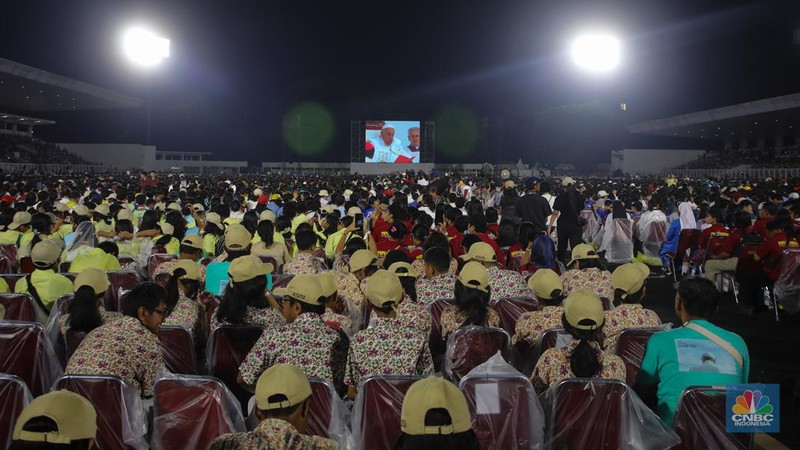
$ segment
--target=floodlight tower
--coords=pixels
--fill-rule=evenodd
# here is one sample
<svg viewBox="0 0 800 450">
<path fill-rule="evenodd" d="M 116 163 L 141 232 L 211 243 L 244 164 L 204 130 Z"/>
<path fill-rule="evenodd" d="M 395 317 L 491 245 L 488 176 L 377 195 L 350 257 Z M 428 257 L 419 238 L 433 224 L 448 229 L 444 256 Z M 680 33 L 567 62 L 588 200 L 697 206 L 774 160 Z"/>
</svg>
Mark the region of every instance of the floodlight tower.
<svg viewBox="0 0 800 450">
<path fill-rule="evenodd" d="M 151 73 L 162 61 L 170 56 L 170 43 L 169 39 L 161 37 L 149 30 L 141 27 L 132 27 L 125 32 L 122 41 L 123 50 L 129 61 L 138 67 Z M 146 128 L 146 144 L 149 145 L 151 140 L 151 104 L 150 83 L 148 79 L 147 93 Z"/>
<path fill-rule="evenodd" d="M 579 67 L 588 71 L 595 72 L 608 72 L 615 68 L 619 65 L 621 52 L 619 40 L 610 34 L 596 33 L 579 35 L 573 42 L 571 49 L 571 53 L 574 63 Z"/>
</svg>

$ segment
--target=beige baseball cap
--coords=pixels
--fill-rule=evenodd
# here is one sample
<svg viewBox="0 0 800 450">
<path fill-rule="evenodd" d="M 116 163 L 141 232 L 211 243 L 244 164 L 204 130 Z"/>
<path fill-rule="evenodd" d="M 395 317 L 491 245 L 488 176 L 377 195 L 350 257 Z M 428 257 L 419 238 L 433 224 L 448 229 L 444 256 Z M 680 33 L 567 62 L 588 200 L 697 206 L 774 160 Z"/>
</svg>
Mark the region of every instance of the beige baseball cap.
<svg viewBox="0 0 800 450">
<path fill-rule="evenodd" d="M 321 207 L 320 212 L 323 214 L 330 214 L 334 212 L 334 206 L 330 204 L 328 204 L 326 205 Z"/>
<path fill-rule="evenodd" d="M 369 250 L 364 249 L 360 249 L 355 252 L 350 258 L 349 263 L 350 272 L 352 273 L 365 268 L 376 263 L 378 258 L 374 253 Z"/>
<path fill-rule="evenodd" d="M 259 222 L 265 220 L 267 220 L 273 223 L 275 222 L 276 218 L 276 214 L 272 211 L 268 209 L 262 211 L 259 216 Z"/>
<path fill-rule="evenodd" d="M 465 264 L 458 276 L 458 278 L 464 286 L 482 291 L 483 292 L 488 292 L 489 281 L 488 272 L 481 262 L 471 261 Z"/>
<path fill-rule="evenodd" d="M 123 208 L 118 211 L 117 216 L 117 220 L 128 220 L 132 222 L 134 222 L 135 218 L 133 214 L 130 210 L 126 208 Z"/>
<path fill-rule="evenodd" d="M 270 273 L 274 270 L 274 266 L 270 263 L 264 263 L 257 256 L 251 255 L 247 255 L 236 258 L 232 261 L 227 272 L 232 283 L 243 282 Z"/>
<path fill-rule="evenodd" d="M 160 229 L 162 234 L 164 235 L 168 235 L 172 236 L 174 232 L 174 226 L 166 222 L 160 222 L 156 224 L 159 228 Z"/>
<path fill-rule="evenodd" d="M 471 429 L 471 419 L 466 400 L 462 392 L 453 384 L 441 378 L 432 376 L 416 382 L 410 387 L 403 401 L 401 412 L 401 432 L 410 435 L 447 435 L 465 432 Z M 425 419 L 427 412 L 434 409 L 443 409 L 447 411 L 451 419 L 451 425 L 435 426 L 426 426 Z"/>
<path fill-rule="evenodd" d="M 105 204 L 99 204 L 94 208 L 93 212 L 97 214 L 99 214 L 107 218 L 110 214 L 110 210 L 109 205 Z"/>
<path fill-rule="evenodd" d="M 559 275 L 551 269 L 538 269 L 528 281 L 528 288 L 535 293 L 536 296 L 541 299 L 551 299 L 557 296 L 561 296 L 564 289 L 563 284 Z"/>
<path fill-rule="evenodd" d="M 24 211 L 20 211 L 15 213 L 13 217 L 13 221 L 9 224 L 7 228 L 11 230 L 15 230 L 19 228 L 19 227 L 23 225 L 27 225 L 31 223 L 31 219 L 32 217 L 30 213 Z"/>
<path fill-rule="evenodd" d="M 215 225 L 221 229 L 223 229 L 222 221 L 221 216 L 217 213 L 214 212 L 210 212 L 206 214 L 205 219 L 206 222 L 211 223 Z"/>
<path fill-rule="evenodd" d="M 574 179 L 568 176 L 562 179 L 561 184 L 565 187 L 570 185 L 575 184 L 575 183 Z"/>
<path fill-rule="evenodd" d="M 58 212 L 65 212 L 69 210 L 69 208 L 67 204 L 63 202 L 59 201 L 55 203 L 55 210 Z"/>
<path fill-rule="evenodd" d="M 575 246 L 572 250 L 571 255 L 571 260 L 568 265 L 572 265 L 575 261 L 585 259 L 598 259 L 599 255 L 591 245 L 583 243 Z"/>
<path fill-rule="evenodd" d="M 181 207 L 178 203 L 174 202 L 173 202 L 169 204 L 166 209 L 168 210 L 175 211 L 181 211 Z"/>
<path fill-rule="evenodd" d="M 61 252 L 61 246 L 48 238 L 37 243 L 33 248 L 31 252 L 31 257 L 33 262 L 43 264 L 49 266 L 55 264 L 59 259 Z"/>
<path fill-rule="evenodd" d="M 516 187 L 515 182 L 512 180 L 508 180 L 504 182 L 504 188 L 508 189 L 512 189 Z"/>
<path fill-rule="evenodd" d="M 318 193 L 318 196 L 323 197 L 327 197 L 329 196 L 329 192 L 325 189 L 321 189 Z"/>
<path fill-rule="evenodd" d="M 243 250 L 249 246 L 253 237 L 244 226 L 240 224 L 230 224 L 225 232 L 224 239 L 224 245 L 226 249 L 233 250 Z"/>
<path fill-rule="evenodd" d="M 205 211 L 205 207 L 201 204 L 200 203 L 196 203 L 192 205 L 192 207 L 193 209 L 198 212 L 203 212 Z"/>
<path fill-rule="evenodd" d="M 259 188 L 255 188 L 252 193 L 254 197 L 257 197 L 263 194 L 263 190 Z"/>
<path fill-rule="evenodd" d="M 388 269 L 388 271 L 393 273 L 399 277 L 417 277 L 417 272 L 410 263 L 400 261 L 392 264 Z"/>
<path fill-rule="evenodd" d="M 336 278 L 332 271 L 327 271 L 318 274 L 317 276 L 320 284 L 323 296 L 328 297 L 332 295 L 337 292 L 338 288 L 337 289 Z"/>
<path fill-rule="evenodd" d="M 277 364 L 265 370 L 258 379 L 255 392 L 256 404 L 259 409 L 264 411 L 287 408 L 300 404 L 312 395 L 311 387 L 306 375 L 301 369 L 293 365 L 285 364 Z M 274 395 L 281 395 L 285 396 L 287 400 L 279 402 L 271 403 L 267 400 Z"/>
<path fill-rule="evenodd" d="M 629 295 L 640 291 L 644 285 L 644 283 L 650 273 L 650 269 L 645 264 L 637 262 L 638 263 L 629 263 L 619 266 L 612 274 L 611 281 L 614 289 L 619 289 L 625 292 L 623 298 Z"/>
<path fill-rule="evenodd" d="M 75 290 L 77 291 L 80 287 L 87 286 L 91 287 L 96 295 L 102 294 L 106 292 L 110 285 L 107 274 L 98 268 L 90 267 L 82 270 L 76 277 L 73 284 Z"/>
<path fill-rule="evenodd" d="M 201 274 L 200 265 L 193 261 L 185 259 L 180 259 L 175 262 L 172 268 L 171 274 L 174 274 L 177 269 L 182 269 L 187 273 L 184 275 L 179 277 L 180 280 L 188 279 L 189 280 L 199 281 L 201 278 Z"/>
<path fill-rule="evenodd" d="M 594 330 L 603 325 L 605 317 L 604 312 L 600 298 L 594 292 L 584 289 L 574 291 L 564 300 L 564 312 L 567 322 L 572 326 L 581 330 Z"/>
<path fill-rule="evenodd" d="M 366 295 L 370 303 L 379 308 L 383 308 L 391 304 L 398 305 L 403 298 L 403 289 L 398 276 L 389 271 L 380 269 L 367 279 L 366 288 Z"/>
<path fill-rule="evenodd" d="M 493 262 L 497 262 L 497 256 L 494 250 L 490 244 L 483 242 L 476 242 L 470 246 L 468 253 L 459 257 L 463 260 L 468 261 Z"/>
<path fill-rule="evenodd" d="M 304 303 L 316 306 L 321 305 L 320 298 L 324 296 L 320 282 L 315 275 L 303 274 L 294 276 L 285 288 L 276 288 L 274 291 L 275 295 L 293 298 Z"/>
<path fill-rule="evenodd" d="M 80 216 L 88 216 L 90 211 L 89 210 L 87 206 L 82 204 L 75 205 L 72 209 L 73 214 Z"/>
<path fill-rule="evenodd" d="M 22 412 L 18 418 L 14 427 L 12 439 L 30 442 L 44 442 L 56 444 L 68 444 L 74 441 L 96 438 L 97 428 L 96 422 L 97 418 L 96 412 L 92 404 L 85 398 L 75 393 L 65 390 L 59 390 L 42 395 L 34 399 Z M 24 431 L 23 426 L 32 419 L 43 416 L 48 418 L 56 423 L 57 431 L 45 432 Z"/>
<path fill-rule="evenodd" d="M 201 237 L 195 234 L 191 235 L 186 235 L 181 242 L 181 245 L 187 246 L 199 250 L 203 250 L 203 241 Z"/>
<path fill-rule="evenodd" d="M 347 211 L 347 215 L 351 217 L 355 217 L 358 214 L 362 214 L 362 210 L 357 206 L 351 206 Z"/>
</svg>

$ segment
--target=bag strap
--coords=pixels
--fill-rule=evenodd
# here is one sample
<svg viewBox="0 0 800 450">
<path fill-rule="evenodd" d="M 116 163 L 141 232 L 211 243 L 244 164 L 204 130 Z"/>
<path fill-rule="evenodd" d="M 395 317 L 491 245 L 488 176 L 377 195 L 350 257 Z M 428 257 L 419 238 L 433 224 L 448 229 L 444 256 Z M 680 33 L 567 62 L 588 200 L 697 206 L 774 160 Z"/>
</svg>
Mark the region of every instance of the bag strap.
<svg viewBox="0 0 800 450">
<path fill-rule="evenodd" d="M 43 303 L 39 295 L 37 290 L 32 282 L 30 274 L 25 277 L 28 287 L 28 292 L 33 298 L 39 307 L 46 311 L 50 311 Z"/>
<path fill-rule="evenodd" d="M 742 368 L 744 363 L 742 355 L 729 343 L 709 330 L 694 323 L 689 322 L 684 326 L 701 334 L 721 347 L 734 357 L 734 358 Z"/>
</svg>

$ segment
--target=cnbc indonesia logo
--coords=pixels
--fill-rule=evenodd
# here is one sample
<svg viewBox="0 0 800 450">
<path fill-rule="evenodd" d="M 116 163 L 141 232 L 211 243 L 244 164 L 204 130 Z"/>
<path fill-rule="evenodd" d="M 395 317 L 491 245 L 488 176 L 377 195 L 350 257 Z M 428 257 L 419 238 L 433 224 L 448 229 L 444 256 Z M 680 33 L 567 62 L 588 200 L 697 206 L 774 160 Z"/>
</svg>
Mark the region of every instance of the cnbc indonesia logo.
<svg viewBox="0 0 800 450">
<path fill-rule="evenodd" d="M 770 402 L 770 397 L 765 395 L 759 390 L 746 390 L 743 394 L 736 397 L 736 401 L 730 411 L 734 414 L 731 416 L 732 426 L 737 427 L 749 428 L 752 427 L 771 427 L 775 418 L 773 411 L 773 406 Z"/>
</svg>

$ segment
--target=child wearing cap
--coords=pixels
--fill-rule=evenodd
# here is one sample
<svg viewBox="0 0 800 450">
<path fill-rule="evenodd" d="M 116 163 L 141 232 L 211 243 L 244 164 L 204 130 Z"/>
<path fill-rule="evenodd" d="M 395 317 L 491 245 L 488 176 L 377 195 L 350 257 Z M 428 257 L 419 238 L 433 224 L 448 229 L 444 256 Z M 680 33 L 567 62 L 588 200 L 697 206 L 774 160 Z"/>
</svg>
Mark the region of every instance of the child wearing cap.
<svg viewBox="0 0 800 450">
<path fill-rule="evenodd" d="M 324 298 L 319 280 L 316 275 L 296 275 L 286 287 L 275 289 L 274 294 L 282 298 L 279 304 L 274 298 L 269 301 L 279 306 L 286 321 L 285 325 L 266 329 L 240 366 L 238 380 L 244 387 L 252 392 L 253 386 L 262 371 L 278 363 L 287 363 L 297 365 L 309 376 L 320 378 L 329 382 L 338 390 L 343 390 L 343 376 L 347 355 L 347 346 L 345 334 L 325 324 L 320 316 L 325 312 Z"/>
<path fill-rule="evenodd" d="M 355 398 L 358 387 L 364 379 L 372 375 L 430 375 L 433 371 L 433 363 L 428 344 L 428 335 L 407 326 L 399 320 L 396 308 L 403 298 L 403 289 L 398 276 L 386 270 L 379 270 L 367 280 L 366 295 L 377 317 L 371 324 L 370 328 L 357 332 L 351 341 L 345 374 L 345 383 L 348 387 L 348 395 L 351 399 Z"/>
<path fill-rule="evenodd" d="M 30 253 L 35 268 L 32 274 L 18 280 L 15 286 L 15 292 L 30 294 L 41 308 L 37 310 L 37 318 L 42 324 L 46 323 L 48 314 L 52 306 L 58 298 L 64 295 L 73 293 L 73 283 L 67 278 L 55 272 L 61 250 L 60 245 L 50 240 L 43 240 L 35 245 Z"/>
<path fill-rule="evenodd" d="M 564 379 L 577 377 L 584 378 L 603 378 L 625 380 L 626 372 L 625 365 L 621 358 L 611 353 L 605 353 L 600 346 L 605 318 L 602 304 L 599 297 L 590 290 L 578 290 L 569 295 L 565 301 L 562 322 L 565 329 L 574 339 L 565 348 L 551 348 L 544 352 L 535 366 L 531 379 L 536 392 L 542 392 Z"/>
<path fill-rule="evenodd" d="M 246 228 L 240 224 L 234 224 L 229 226 L 225 233 L 224 240 L 224 246 L 225 250 L 207 266 L 205 289 L 214 295 L 218 296 L 223 295 L 225 288 L 229 281 L 228 272 L 231 263 L 239 258 L 250 254 L 251 242 L 252 236 Z"/>
<path fill-rule="evenodd" d="M 441 336 L 446 341 L 451 333 L 462 327 L 473 325 L 477 326 L 500 327 L 500 319 L 495 309 L 489 306 L 491 291 L 489 284 L 489 276 L 485 267 L 480 262 L 470 261 L 463 267 L 456 281 L 454 291 L 454 304 L 445 307 L 441 315 Z"/>
<path fill-rule="evenodd" d="M 393 448 L 396 450 L 443 449 L 476 450 L 481 449 L 480 442 L 472 429 L 471 417 L 465 397 L 457 387 L 448 381 L 435 377 L 428 377 L 413 384 L 405 395 L 401 411 L 401 434 Z"/>
<path fill-rule="evenodd" d="M 166 300 L 167 314 L 162 325 L 179 325 L 193 331 L 195 337 L 203 335 L 201 326 L 203 321 L 201 316 L 203 309 L 198 301 L 201 283 L 201 265 L 191 260 L 184 259 L 176 261 L 173 267 L 166 287 L 167 295 Z"/>
<path fill-rule="evenodd" d="M 599 255 L 590 244 L 579 244 L 572 249 L 571 260 L 568 265 L 569 270 L 565 272 L 561 275 L 565 296 L 577 290 L 586 289 L 593 291 L 600 297 L 610 300 L 614 299 L 614 290 L 611 281 L 611 274 L 605 267 Z"/>
<path fill-rule="evenodd" d="M 619 335 L 624 329 L 633 328 L 657 327 L 661 325 L 660 317 L 653 311 L 642 307 L 641 303 L 645 296 L 646 290 L 646 280 L 650 273 L 650 269 L 645 264 L 637 262 L 635 263 L 628 263 L 618 267 L 612 274 L 612 280 L 615 290 L 615 296 L 614 301 L 616 308 L 605 313 L 606 318 L 604 348 L 611 353 L 615 351 Z"/>
<path fill-rule="evenodd" d="M 122 318 L 122 313 L 111 311 L 106 311 L 103 305 L 103 300 L 110 284 L 106 273 L 96 268 L 87 268 L 76 276 L 74 283 L 75 295 L 70 303 L 69 313 L 59 317 L 60 332 L 65 339 L 67 331 L 72 330 L 87 333 L 102 325 Z"/>
<path fill-rule="evenodd" d="M 104 271 L 117 270 L 121 270 L 121 266 L 117 257 L 119 251 L 117 245 L 112 241 L 106 241 L 98 244 L 96 248 L 91 249 L 75 257 L 72 261 L 69 267 L 69 272 L 74 273 L 78 273 L 87 268 L 92 267 L 100 269 Z"/>
<path fill-rule="evenodd" d="M 344 314 L 349 312 L 346 302 L 338 296 L 338 289 L 336 279 L 336 274 L 332 271 L 326 271 L 318 275 L 318 279 L 322 290 L 322 294 L 325 298 L 324 302 L 326 308 L 325 312 L 322 316 L 322 320 L 329 325 L 340 329 L 345 332 L 348 336 L 352 336 L 353 329 L 352 324 L 352 320 Z"/>
<path fill-rule="evenodd" d="M 167 273 L 171 274 L 176 264 L 180 261 L 186 261 L 199 262 L 202 255 L 203 241 L 198 235 L 186 235 L 180 243 L 178 260 L 172 260 L 166 261 L 158 265 L 154 272 L 154 278 L 163 273 Z M 199 263 L 200 275 L 200 281 L 205 282 L 206 267 Z"/>
<path fill-rule="evenodd" d="M 275 228 L 272 220 L 263 219 L 258 221 L 257 229 L 257 233 L 254 239 L 258 238 L 257 242 L 254 242 L 251 248 L 251 253 L 255 255 L 272 256 L 276 261 L 278 271 L 282 271 L 283 266 L 290 258 L 289 253 L 282 236 L 275 232 Z M 272 212 L 268 210 L 264 212 Z"/>
<path fill-rule="evenodd" d="M 224 235 L 224 228 L 221 217 L 217 212 L 210 212 L 206 215 L 202 234 L 203 242 L 203 250 L 207 256 L 212 257 L 218 254 L 217 248 L 220 241 Z"/>
<path fill-rule="evenodd" d="M 30 225 L 32 217 L 30 213 L 23 211 L 19 211 L 14 214 L 11 222 L 6 227 L 4 231 L 0 232 L 0 244 L 14 244 L 19 248 L 25 243 L 29 241 L 33 238 L 33 234 L 30 230 Z"/>
<path fill-rule="evenodd" d="M 340 447 L 335 441 L 317 436 L 306 435 L 307 424 L 312 418 L 309 413 L 313 394 L 306 374 L 297 366 L 286 364 L 278 364 L 269 368 L 259 376 L 255 389 L 256 408 L 255 413 L 260 422 L 253 431 L 246 433 L 235 433 L 222 435 L 211 443 L 210 450 L 272 449 L 334 450 Z"/>
<path fill-rule="evenodd" d="M 317 241 L 317 237 L 311 229 L 303 227 L 304 228 L 298 228 L 295 234 L 295 242 L 298 250 L 295 256 L 284 265 L 283 270 L 284 274 L 292 274 L 296 275 L 303 274 L 307 274 L 314 275 L 326 270 L 324 264 L 315 257 L 314 254 Z"/>
<path fill-rule="evenodd" d="M 75 393 L 65 390 L 58 390 L 43 395 L 35 399 L 23 409 L 14 426 L 10 450 L 37 450 L 55 448 L 67 448 L 75 450 L 88 450 L 95 447 L 95 440 L 97 429 L 97 417 L 95 409 L 87 399 Z"/>
<path fill-rule="evenodd" d="M 178 240 L 173 236 L 175 232 L 175 227 L 171 224 L 167 222 L 160 222 L 156 224 L 159 233 L 151 239 L 154 246 L 163 246 L 166 250 L 166 254 L 178 255 L 180 245 Z"/>
<path fill-rule="evenodd" d="M 528 281 L 528 287 L 536 296 L 540 304 L 544 305 L 542 310 L 526 312 L 520 315 L 517 321 L 514 334 L 512 338 L 512 344 L 529 348 L 535 345 L 545 330 L 557 328 L 561 328 L 563 311 L 562 302 L 564 298 L 563 287 L 559 275 L 550 269 L 538 269 Z"/>
<path fill-rule="evenodd" d="M 479 263 L 485 267 L 488 273 L 491 289 L 492 299 L 525 296 L 529 294 L 524 278 L 521 273 L 514 271 L 499 268 L 497 256 L 493 247 L 485 242 L 475 242 L 470 245 L 466 254 L 459 257 L 465 261 L 469 261 Z M 470 242 L 466 238 L 463 242 Z"/>
<path fill-rule="evenodd" d="M 211 324 L 211 330 L 221 325 L 256 325 L 269 329 L 285 324 L 285 320 L 279 311 L 279 306 L 269 304 L 269 298 L 266 294 L 268 281 L 267 276 L 273 269 L 272 264 L 262 262 L 257 256 L 246 255 L 238 258 L 228 264 L 227 275 L 229 282 L 224 290 L 224 297 L 212 319 Z"/>
</svg>

